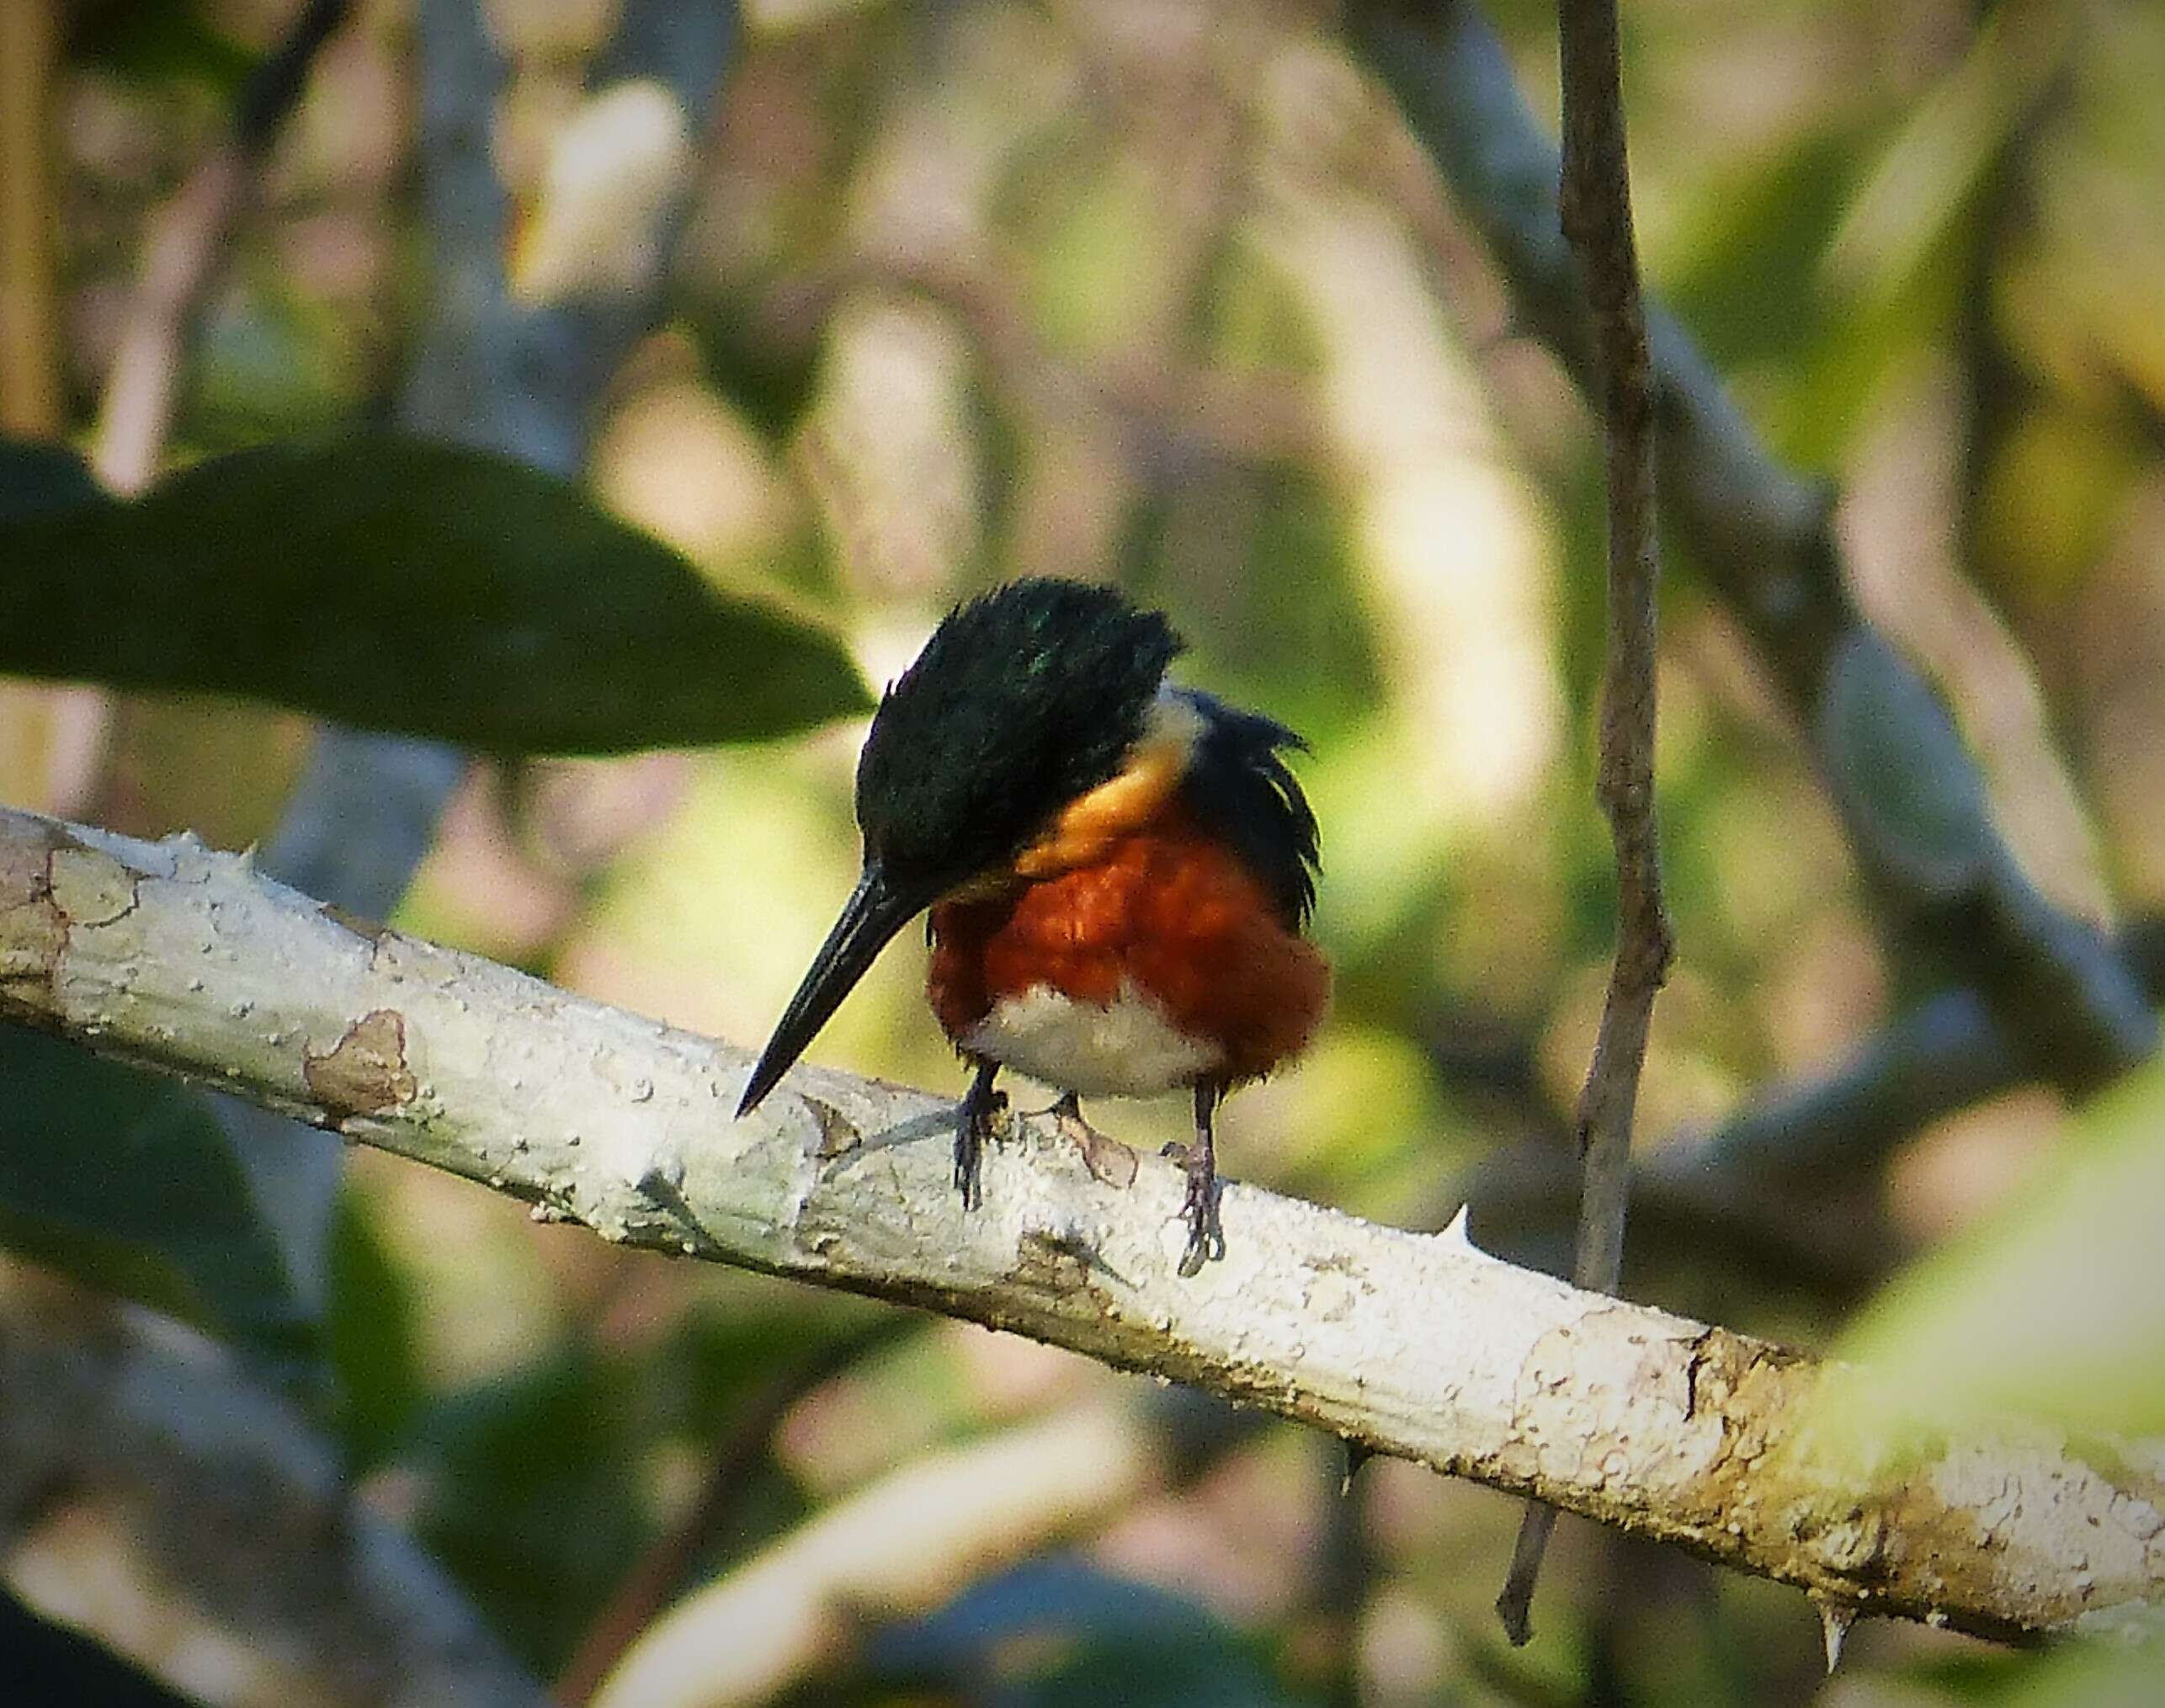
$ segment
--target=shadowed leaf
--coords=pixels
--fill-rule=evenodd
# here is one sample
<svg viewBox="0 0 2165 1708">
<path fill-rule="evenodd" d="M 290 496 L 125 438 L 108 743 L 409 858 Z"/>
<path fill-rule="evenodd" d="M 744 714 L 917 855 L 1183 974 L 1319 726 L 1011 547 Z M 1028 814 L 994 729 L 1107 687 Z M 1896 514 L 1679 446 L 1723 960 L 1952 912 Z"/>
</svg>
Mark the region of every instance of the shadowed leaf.
<svg viewBox="0 0 2165 1708">
<path fill-rule="evenodd" d="M 848 654 L 832 638 L 773 609 L 713 591 L 678 553 L 595 508 L 575 488 L 491 455 L 380 436 L 318 447 L 269 446 L 199 463 L 130 504 L 97 498 L 15 512 L 0 524 L 0 670 L 138 689 L 221 691 L 295 707 L 356 725 L 506 752 L 595 753 L 773 737 L 869 707 Z"/>
<path fill-rule="evenodd" d="M 0 519 L 98 502 L 103 494 L 87 464 L 71 449 L 56 444 L 0 438 Z"/>
<path fill-rule="evenodd" d="M 0 1243 L 86 1282 L 199 1324 L 285 1380 L 310 1373 L 317 1358 L 317 1323 L 292 1291 L 274 1232 L 260 1216 L 228 1136 L 204 1093 L 133 1072 L 31 1031 L 0 1025 Z"/>
</svg>

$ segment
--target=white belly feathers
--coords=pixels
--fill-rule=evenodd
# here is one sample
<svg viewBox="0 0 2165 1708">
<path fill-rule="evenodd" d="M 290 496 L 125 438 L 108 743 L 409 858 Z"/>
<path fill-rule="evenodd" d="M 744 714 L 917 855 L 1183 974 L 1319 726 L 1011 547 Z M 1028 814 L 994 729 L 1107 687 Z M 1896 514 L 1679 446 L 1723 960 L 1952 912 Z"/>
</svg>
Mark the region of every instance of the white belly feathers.
<svg viewBox="0 0 2165 1708">
<path fill-rule="evenodd" d="M 1059 1088 L 1085 1095 L 1152 1096 L 1191 1083 L 1219 1064 L 1220 1052 L 1210 1044 L 1182 1035 L 1157 1003 L 1124 980 L 1114 1002 L 1109 1007 L 1077 1000 L 1041 984 L 1018 996 L 1002 998 L 962 1041 L 965 1048 Z"/>
</svg>

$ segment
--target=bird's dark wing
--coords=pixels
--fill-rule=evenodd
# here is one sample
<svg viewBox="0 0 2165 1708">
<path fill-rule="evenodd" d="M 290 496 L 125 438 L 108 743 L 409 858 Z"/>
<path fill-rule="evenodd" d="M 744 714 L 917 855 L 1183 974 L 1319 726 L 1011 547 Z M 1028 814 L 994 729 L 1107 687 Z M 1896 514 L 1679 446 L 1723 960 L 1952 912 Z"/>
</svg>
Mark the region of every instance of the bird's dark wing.
<svg viewBox="0 0 2165 1708">
<path fill-rule="evenodd" d="M 1280 755 L 1285 748 L 1306 750 L 1306 743 L 1292 730 L 1267 716 L 1234 708 L 1201 691 L 1177 689 L 1202 716 L 1204 727 L 1182 783 L 1182 795 L 1205 829 L 1226 839 L 1269 895 L 1283 922 L 1293 930 L 1305 926 L 1314 904 L 1319 862 L 1318 826 L 1301 786 Z"/>
</svg>

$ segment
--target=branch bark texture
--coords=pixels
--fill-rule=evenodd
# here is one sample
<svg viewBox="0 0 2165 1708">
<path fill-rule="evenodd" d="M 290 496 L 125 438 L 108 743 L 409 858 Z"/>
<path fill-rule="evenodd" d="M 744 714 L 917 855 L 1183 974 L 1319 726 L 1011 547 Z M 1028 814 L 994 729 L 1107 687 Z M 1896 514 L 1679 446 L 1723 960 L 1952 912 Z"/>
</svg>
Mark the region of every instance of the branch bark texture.
<svg viewBox="0 0 2165 1708">
<path fill-rule="evenodd" d="M 1851 1375 L 1756 1340 L 1583 1291 L 1480 1253 L 1463 1234 L 1407 1234 L 1234 1184 L 1224 1196 L 1228 1257 L 1180 1281 L 1182 1179 L 1173 1166 L 1106 1141 L 1085 1153 L 1045 1120 L 1024 1120 L 987 1160 L 984 1208 L 965 1214 L 950 1186 L 953 1104 L 908 1089 L 806 1068 L 753 1119 L 731 1120 L 749 1055 L 569 994 L 500 965 L 352 923 L 188 838 L 147 844 L 15 811 L 0 811 L 0 1017 L 55 1030 L 112 1056 L 194 1078 L 529 1200 L 539 1218 L 581 1221 L 606 1240 L 794 1276 L 1024 1333 L 1118 1366 L 1158 1373 L 1338 1434 L 1359 1445 L 1487 1482 L 1808 1590 L 1837 1607 L 1925 1618 L 1992 1635 L 2050 1629 L 2165 1599 L 2165 1450 L 2136 1442 L 2077 1452 L 2056 1430 L 2010 1422 L 1952 1428 L 1875 1459 L 1827 1450 L 1812 1421 Z"/>
<path fill-rule="evenodd" d="M 455 1585 L 412 1539 L 354 1498 L 334 1454 L 286 1405 L 243 1380 L 218 1351 L 164 1325 L 146 1333 L 139 1313 L 78 1314 L 12 1289 L 0 1305 L 0 1570 L 13 1581 L 37 1577 L 37 1557 L 95 1527 L 125 1538 L 125 1556 L 148 1561 L 160 1604 L 179 1610 L 214 1643 L 242 1629 L 261 1666 L 233 1699 L 253 1704 L 310 1702 L 348 1708 L 544 1708 L 547 1699 L 472 1611 Z"/>
</svg>

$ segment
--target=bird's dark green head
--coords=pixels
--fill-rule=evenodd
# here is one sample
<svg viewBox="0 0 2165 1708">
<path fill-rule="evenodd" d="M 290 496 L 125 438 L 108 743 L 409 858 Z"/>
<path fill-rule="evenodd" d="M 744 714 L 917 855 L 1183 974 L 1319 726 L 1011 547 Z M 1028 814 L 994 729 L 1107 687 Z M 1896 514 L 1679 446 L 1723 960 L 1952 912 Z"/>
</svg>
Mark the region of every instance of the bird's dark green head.
<svg viewBox="0 0 2165 1708">
<path fill-rule="evenodd" d="M 1114 589 L 1063 580 L 1029 579 L 1012 583 L 958 607 L 941 623 L 914 662 L 886 691 L 862 751 L 855 803 L 868 864 L 876 863 L 897 887 L 929 899 L 1008 862 L 1072 800 L 1114 776 L 1142 733 L 1168 665 L 1184 645 L 1162 615 L 1136 608 Z"/>
</svg>

